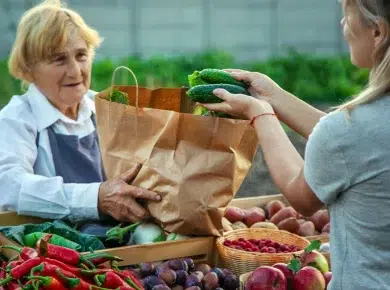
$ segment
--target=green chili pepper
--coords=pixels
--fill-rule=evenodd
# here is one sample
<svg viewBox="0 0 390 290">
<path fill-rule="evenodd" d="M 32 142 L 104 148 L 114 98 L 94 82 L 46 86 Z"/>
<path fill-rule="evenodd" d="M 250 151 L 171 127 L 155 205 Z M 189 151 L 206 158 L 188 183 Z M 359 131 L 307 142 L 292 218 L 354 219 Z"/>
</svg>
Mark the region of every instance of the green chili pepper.
<svg viewBox="0 0 390 290">
<path fill-rule="evenodd" d="M 39 240 L 47 235 L 51 235 L 51 236 L 48 240 L 49 243 L 55 245 L 61 246 L 79 251 L 81 250 L 81 245 L 55 234 L 51 234 L 40 232 L 35 232 L 26 235 L 23 237 L 23 241 L 25 246 L 35 248 L 36 245 L 38 241 Z"/>
<path fill-rule="evenodd" d="M 121 224 L 112 228 L 106 232 L 107 241 L 111 240 L 115 240 L 119 242 L 120 243 L 122 243 L 125 235 L 130 231 L 134 229 L 139 225 L 142 223 L 140 222 L 136 222 L 138 223 L 135 223 L 125 227 L 121 227 Z"/>
<path fill-rule="evenodd" d="M 82 258 L 85 262 L 85 260 L 92 262 L 95 266 L 111 261 L 123 261 L 123 259 L 119 257 L 111 255 L 111 254 L 103 252 L 92 252 L 90 253 L 84 254 L 83 253 Z"/>
</svg>

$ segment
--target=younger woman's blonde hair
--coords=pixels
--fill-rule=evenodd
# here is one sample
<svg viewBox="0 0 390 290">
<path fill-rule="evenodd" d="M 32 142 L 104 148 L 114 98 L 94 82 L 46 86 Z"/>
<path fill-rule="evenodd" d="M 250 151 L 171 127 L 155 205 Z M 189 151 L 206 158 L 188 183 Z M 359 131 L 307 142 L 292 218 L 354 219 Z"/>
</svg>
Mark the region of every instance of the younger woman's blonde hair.
<svg viewBox="0 0 390 290">
<path fill-rule="evenodd" d="M 374 63 L 371 69 L 367 87 L 359 94 L 350 100 L 340 106 L 337 107 L 337 111 L 342 110 L 349 112 L 359 105 L 371 102 L 390 93 L 390 36 L 388 34 L 384 40 L 375 51 L 373 57 Z M 386 0 L 343 0 L 343 4 L 345 9 L 350 5 L 354 5 L 359 11 L 363 25 L 370 27 L 375 27 L 380 20 L 387 26 L 387 30 L 389 33 L 390 26 L 390 1 Z M 348 20 L 346 24 L 348 26 Z"/>
<path fill-rule="evenodd" d="M 36 6 L 25 12 L 21 18 L 17 29 L 16 38 L 10 56 L 8 64 L 10 74 L 16 78 L 26 82 L 30 82 L 30 77 L 29 70 L 34 63 L 47 60 L 57 52 L 65 47 L 69 37 L 72 37 L 72 33 L 75 29 L 85 41 L 92 57 L 94 56 L 95 50 L 100 44 L 102 40 L 98 32 L 87 25 L 78 13 L 68 8 L 59 0 L 46 0 Z"/>
</svg>

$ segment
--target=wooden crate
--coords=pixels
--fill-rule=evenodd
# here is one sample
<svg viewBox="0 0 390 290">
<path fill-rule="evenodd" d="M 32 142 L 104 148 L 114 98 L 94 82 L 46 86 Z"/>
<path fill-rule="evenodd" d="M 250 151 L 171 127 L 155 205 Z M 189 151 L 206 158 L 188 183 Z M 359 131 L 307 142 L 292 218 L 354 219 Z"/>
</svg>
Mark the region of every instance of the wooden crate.
<svg viewBox="0 0 390 290">
<path fill-rule="evenodd" d="M 282 194 L 274 194 L 276 195 L 272 195 L 253 197 L 240 198 L 232 199 L 232 200 L 229 204 L 229 206 L 235 206 L 243 209 L 247 209 L 252 207 L 255 206 L 264 207 L 269 201 L 276 200 L 280 200 L 287 204 L 288 204 L 287 200 L 285 198 Z"/>
<path fill-rule="evenodd" d="M 197 263 L 207 263 L 213 265 L 217 262 L 215 244 L 215 237 L 198 237 L 185 240 L 161 242 L 151 244 L 128 246 L 107 249 L 95 251 L 96 252 L 106 252 L 124 259 L 124 261 L 118 264 L 121 266 L 137 264 L 143 262 L 156 262 L 169 259 L 177 258 L 190 257 Z M 45 220 L 33 217 L 17 215 L 15 212 L 2 212 L 0 215 L 0 226 L 14 226 L 29 223 L 40 223 L 45 222 Z M 0 233 L 0 244 L 5 245 L 19 245 L 15 242 L 7 238 Z M 9 258 L 16 256 L 14 251 L 4 249 L 3 252 Z"/>
</svg>

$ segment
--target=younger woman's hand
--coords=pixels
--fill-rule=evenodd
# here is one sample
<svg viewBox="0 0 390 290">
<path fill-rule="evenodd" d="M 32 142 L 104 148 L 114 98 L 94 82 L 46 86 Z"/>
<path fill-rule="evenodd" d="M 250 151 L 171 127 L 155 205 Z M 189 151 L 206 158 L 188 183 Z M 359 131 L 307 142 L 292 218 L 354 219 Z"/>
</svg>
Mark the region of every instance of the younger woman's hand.
<svg viewBox="0 0 390 290">
<path fill-rule="evenodd" d="M 224 89 L 216 89 L 213 93 L 224 101 L 220 103 L 208 104 L 200 104 L 204 107 L 210 110 L 214 111 L 223 112 L 228 114 L 246 119 L 251 119 L 255 116 L 259 114 L 266 113 L 274 113 L 272 107 L 268 102 L 262 101 L 250 96 L 242 94 L 233 94 Z"/>
<path fill-rule="evenodd" d="M 241 81 L 249 85 L 248 91 L 250 92 L 252 96 L 260 100 L 266 101 L 272 104 L 275 98 L 285 94 L 285 91 L 274 81 L 266 75 L 262 74 L 258 72 L 252 72 L 236 69 L 226 69 L 225 71 L 231 73 L 232 77 L 239 81 Z"/>
</svg>

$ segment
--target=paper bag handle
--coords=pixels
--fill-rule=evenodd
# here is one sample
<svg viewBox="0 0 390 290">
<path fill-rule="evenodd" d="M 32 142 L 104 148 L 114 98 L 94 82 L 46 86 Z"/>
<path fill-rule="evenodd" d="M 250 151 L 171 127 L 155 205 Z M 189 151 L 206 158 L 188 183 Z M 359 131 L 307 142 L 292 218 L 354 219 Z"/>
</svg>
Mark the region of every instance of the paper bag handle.
<svg viewBox="0 0 390 290">
<path fill-rule="evenodd" d="M 118 70 L 123 69 L 127 70 L 133 77 L 135 81 L 136 87 L 136 107 L 138 110 L 138 88 L 139 88 L 137 79 L 133 71 L 129 68 L 125 66 L 120 66 L 116 68 L 113 73 L 112 78 L 110 89 L 110 96 L 112 95 L 114 86 L 115 77 Z"/>
</svg>

